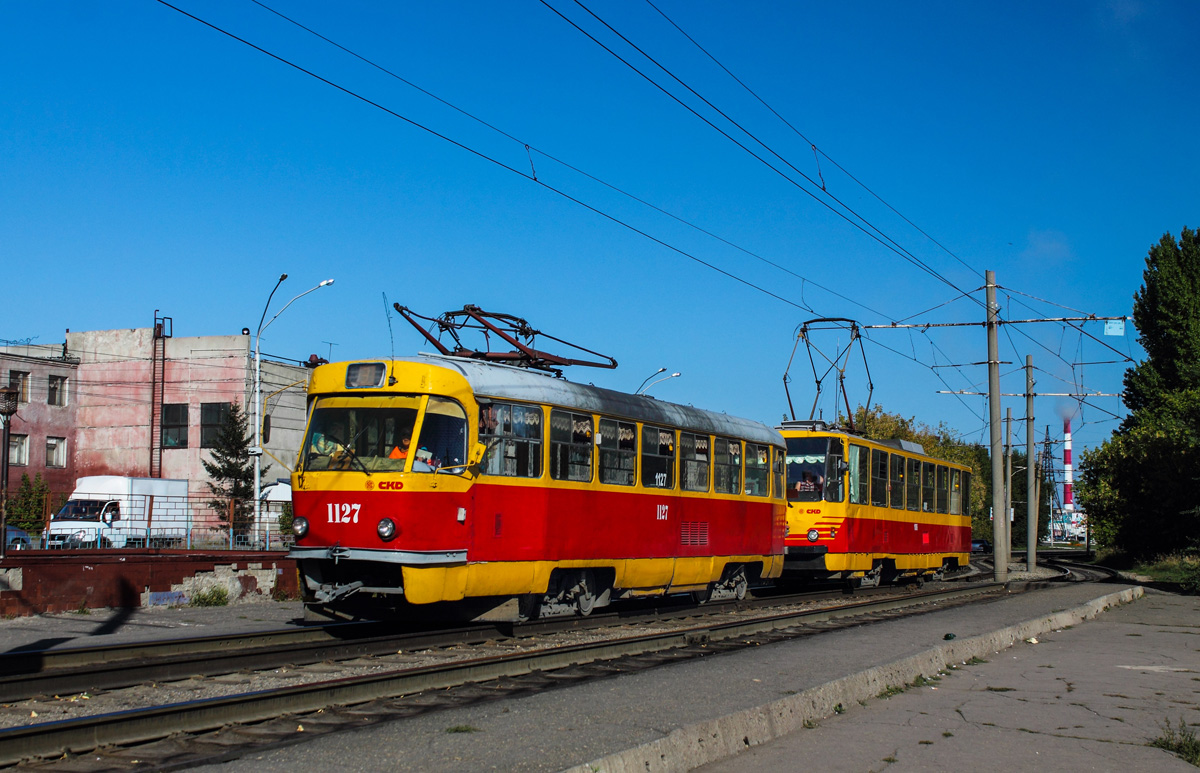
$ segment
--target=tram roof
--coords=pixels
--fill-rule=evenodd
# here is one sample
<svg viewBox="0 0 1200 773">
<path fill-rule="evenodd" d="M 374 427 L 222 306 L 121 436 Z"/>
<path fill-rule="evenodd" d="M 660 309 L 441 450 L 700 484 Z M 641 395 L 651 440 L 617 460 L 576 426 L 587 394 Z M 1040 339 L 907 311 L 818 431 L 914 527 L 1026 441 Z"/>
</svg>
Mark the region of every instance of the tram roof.
<svg viewBox="0 0 1200 773">
<path fill-rule="evenodd" d="M 540 403 L 620 418 L 742 439 L 779 446 L 784 445 L 782 437 L 777 431 L 760 422 L 659 400 L 648 396 L 631 394 L 574 382 L 541 372 L 518 367 L 464 358 L 423 353 L 415 357 L 401 357 L 385 359 L 380 361 L 405 362 L 440 367 L 457 372 L 468 382 L 476 395 L 532 403 Z"/>
</svg>

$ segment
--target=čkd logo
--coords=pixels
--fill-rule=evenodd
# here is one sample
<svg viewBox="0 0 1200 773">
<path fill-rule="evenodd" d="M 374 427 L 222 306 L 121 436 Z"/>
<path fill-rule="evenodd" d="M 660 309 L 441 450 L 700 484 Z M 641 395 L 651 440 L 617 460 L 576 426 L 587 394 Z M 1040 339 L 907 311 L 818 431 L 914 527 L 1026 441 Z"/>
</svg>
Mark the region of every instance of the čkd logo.
<svg viewBox="0 0 1200 773">
<path fill-rule="evenodd" d="M 404 484 L 400 481 L 383 481 L 378 484 L 378 488 L 381 490 L 391 490 L 398 491 L 403 489 Z"/>
</svg>

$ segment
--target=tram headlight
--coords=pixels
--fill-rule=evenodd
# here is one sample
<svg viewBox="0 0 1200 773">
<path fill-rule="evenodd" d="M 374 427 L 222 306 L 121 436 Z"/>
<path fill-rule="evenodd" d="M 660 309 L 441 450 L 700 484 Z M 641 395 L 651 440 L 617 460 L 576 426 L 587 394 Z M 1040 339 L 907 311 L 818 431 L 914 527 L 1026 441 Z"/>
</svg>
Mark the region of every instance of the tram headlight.
<svg viewBox="0 0 1200 773">
<path fill-rule="evenodd" d="M 807 533 L 807 539 L 811 542 L 817 542 L 819 538 L 819 530 L 815 529 L 809 529 Z"/>
<path fill-rule="evenodd" d="M 301 538 L 305 537 L 309 530 L 309 523 L 306 517 L 300 516 L 293 518 L 292 529 L 297 538 Z"/>
<path fill-rule="evenodd" d="M 377 527 L 377 531 L 381 539 L 388 541 L 395 537 L 396 531 L 396 526 L 393 520 L 385 517 L 380 520 Z"/>
</svg>

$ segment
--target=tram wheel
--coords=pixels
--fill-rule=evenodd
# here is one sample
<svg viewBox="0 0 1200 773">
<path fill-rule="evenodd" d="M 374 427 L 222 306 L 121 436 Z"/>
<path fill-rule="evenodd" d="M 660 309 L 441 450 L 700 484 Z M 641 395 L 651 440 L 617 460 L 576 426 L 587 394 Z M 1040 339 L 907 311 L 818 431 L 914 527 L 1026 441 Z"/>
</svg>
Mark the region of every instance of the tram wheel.
<svg viewBox="0 0 1200 773">
<path fill-rule="evenodd" d="M 595 591 L 596 585 L 593 572 L 589 570 L 582 570 L 574 590 L 575 594 L 575 610 L 577 615 L 587 617 L 593 611 L 597 599 Z"/>
</svg>

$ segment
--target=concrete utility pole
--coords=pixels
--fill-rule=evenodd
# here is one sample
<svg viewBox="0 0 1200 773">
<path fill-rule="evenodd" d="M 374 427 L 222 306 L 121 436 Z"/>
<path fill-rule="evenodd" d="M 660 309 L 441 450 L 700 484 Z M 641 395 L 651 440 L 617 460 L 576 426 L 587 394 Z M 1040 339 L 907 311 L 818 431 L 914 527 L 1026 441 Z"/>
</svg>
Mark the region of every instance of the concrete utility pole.
<svg viewBox="0 0 1200 773">
<path fill-rule="evenodd" d="M 1001 408 L 998 339 L 998 305 L 996 301 L 995 271 L 987 270 L 986 275 L 986 287 L 989 405 L 990 451 L 992 474 L 992 493 L 994 568 L 994 580 L 999 583 L 1006 583 L 1008 574 L 1007 552 L 1002 546 L 1006 530 L 1004 526 L 1004 485 L 1001 452 Z"/>
<path fill-rule="evenodd" d="M 1026 478 L 1027 524 L 1026 534 L 1027 544 L 1027 570 L 1031 572 L 1035 569 L 1037 562 L 1036 554 L 1038 533 L 1038 515 L 1039 505 L 1035 470 L 1036 466 L 1034 452 L 1035 448 L 1033 403 L 1034 387 L 1032 355 L 1027 355 L 1025 367 L 1026 373 L 1026 438 L 1027 474 Z"/>
</svg>

